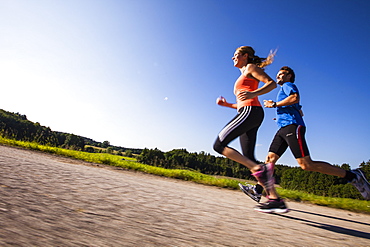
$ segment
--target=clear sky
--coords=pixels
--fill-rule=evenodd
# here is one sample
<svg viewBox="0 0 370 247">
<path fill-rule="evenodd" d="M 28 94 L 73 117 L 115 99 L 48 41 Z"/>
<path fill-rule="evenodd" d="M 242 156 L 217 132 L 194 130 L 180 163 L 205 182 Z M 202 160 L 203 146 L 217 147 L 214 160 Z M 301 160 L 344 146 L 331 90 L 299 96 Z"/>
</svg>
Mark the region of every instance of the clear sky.
<svg viewBox="0 0 370 247">
<path fill-rule="evenodd" d="M 0 78 L 1 86 L 0 109 L 27 115 L 28 119 L 55 130 L 88 137 L 101 142 L 108 140 L 113 145 L 131 148 L 157 148 L 163 151 L 169 151 L 176 148 L 184 148 L 191 152 L 203 151 L 216 155 L 212 148 L 214 140 L 221 129 L 235 114 L 235 110 L 215 105 L 216 98 L 221 95 L 231 102 L 235 101 L 233 85 L 240 72 L 233 64 L 231 58 L 236 48 L 242 45 L 252 46 L 260 57 L 266 56 L 271 49 L 279 48 L 275 62 L 265 70 L 273 79 L 281 66 L 288 65 L 296 71 L 296 83 L 301 93 L 301 101 L 308 129 L 306 135 L 312 158 L 336 164 L 348 163 L 355 169 L 361 162 L 370 160 L 370 68 L 370 2 L 365 0 L 309 1 L 283 0 L 250 1 L 246 0 L 35 0 L 0 0 Z M 259 131 L 256 158 L 263 161 L 278 125 L 272 120 L 276 114 L 273 109 L 265 109 L 265 119 Z M 288 150 L 278 163 L 297 166 L 292 154 Z M 265 99 L 275 99 L 278 89 L 259 97 L 261 102 Z M 231 146 L 240 149 L 236 140 Z"/>
</svg>

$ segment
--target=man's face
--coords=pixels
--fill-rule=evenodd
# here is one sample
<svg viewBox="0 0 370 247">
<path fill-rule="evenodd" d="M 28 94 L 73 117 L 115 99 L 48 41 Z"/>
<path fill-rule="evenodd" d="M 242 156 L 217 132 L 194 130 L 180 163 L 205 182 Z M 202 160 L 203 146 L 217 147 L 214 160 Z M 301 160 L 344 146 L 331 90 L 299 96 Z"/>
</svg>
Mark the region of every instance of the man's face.
<svg viewBox="0 0 370 247">
<path fill-rule="evenodd" d="M 291 76 L 288 71 L 284 70 L 280 70 L 277 75 L 276 77 L 278 84 L 282 85 L 283 84 L 286 82 L 290 82 Z"/>
</svg>

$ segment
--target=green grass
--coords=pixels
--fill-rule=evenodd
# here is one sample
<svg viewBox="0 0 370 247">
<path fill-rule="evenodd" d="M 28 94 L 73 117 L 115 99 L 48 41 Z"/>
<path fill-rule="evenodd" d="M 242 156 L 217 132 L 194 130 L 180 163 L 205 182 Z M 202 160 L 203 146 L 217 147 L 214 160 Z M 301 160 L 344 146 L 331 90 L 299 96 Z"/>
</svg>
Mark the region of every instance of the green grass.
<svg viewBox="0 0 370 247">
<path fill-rule="evenodd" d="M 176 169 L 167 169 L 138 163 L 135 158 L 124 157 L 124 161 L 121 156 L 104 153 L 90 153 L 65 149 L 41 145 L 35 143 L 12 140 L 0 137 L 0 143 L 4 145 L 16 146 L 24 148 L 53 154 L 68 157 L 93 163 L 97 163 L 125 168 L 150 174 L 189 181 L 198 183 L 208 185 L 232 189 L 239 189 L 238 185 L 239 181 L 235 179 L 217 177 L 193 171 Z M 284 198 L 289 200 L 307 202 L 318 205 L 327 206 L 329 207 L 370 214 L 370 202 L 362 200 L 358 200 L 345 198 L 335 198 L 319 196 L 298 191 L 286 190 L 287 189 L 277 188 L 278 193 Z"/>
</svg>

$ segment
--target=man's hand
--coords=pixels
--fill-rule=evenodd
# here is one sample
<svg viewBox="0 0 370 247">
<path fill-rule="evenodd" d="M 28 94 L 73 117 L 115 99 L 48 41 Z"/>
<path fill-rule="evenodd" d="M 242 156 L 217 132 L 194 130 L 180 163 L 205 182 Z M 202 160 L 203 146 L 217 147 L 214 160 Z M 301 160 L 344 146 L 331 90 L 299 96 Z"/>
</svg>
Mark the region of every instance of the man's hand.
<svg viewBox="0 0 370 247">
<path fill-rule="evenodd" d="M 273 108 L 274 107 L 274 103 L 276 103 L 272 100 L 264 100 L 264 106 L 267 108 Z"/>
</svg>

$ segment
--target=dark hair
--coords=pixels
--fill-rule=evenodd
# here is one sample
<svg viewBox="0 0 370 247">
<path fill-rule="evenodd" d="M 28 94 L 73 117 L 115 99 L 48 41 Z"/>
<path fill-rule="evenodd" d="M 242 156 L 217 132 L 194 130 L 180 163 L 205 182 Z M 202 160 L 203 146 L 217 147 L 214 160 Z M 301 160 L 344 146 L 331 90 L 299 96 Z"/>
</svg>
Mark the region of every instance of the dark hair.
<svg viewBox="0 0 370 247">
<path fill-rule="evenodd" d="M 291 75 L 290 82 L 294 83 L 295 81 L 295 74 L 293 70 L 292 68 L 291 70 L 291 68 L 287 66 L 283 66 L 280 70 L 280 71 L 283 70 L 289 72 L 287 73 Z"/>
<path fill-rule="evenodd" d="M 248 55 L 248 63 L 256 64 L 258 67 L 263 68 L 271 64 L 273 61 L 276 54 L 277 50 L 273 51 L 270 51 L 270 53 L 267 58 L 262 58 L 258 56 L 255 55 L 255 52 L 253 48 L 249 46 L 242 46 L 235 49 L 243 55 L 247 53 Z"/>
</svg>

